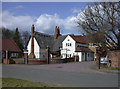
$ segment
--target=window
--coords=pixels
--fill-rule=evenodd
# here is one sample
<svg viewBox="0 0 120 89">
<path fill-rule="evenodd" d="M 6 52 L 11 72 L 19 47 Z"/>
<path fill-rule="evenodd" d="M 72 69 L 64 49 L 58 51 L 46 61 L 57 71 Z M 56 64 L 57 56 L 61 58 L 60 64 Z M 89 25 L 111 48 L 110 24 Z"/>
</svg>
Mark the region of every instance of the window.
<svg viewBox="0 0 120 89">
<path fill-rule="evenodd" d="M 66 43 L 66 46 L 71 46 L 71 43 Z"/>
<path fill-rule="evenodd" d="M 89 54 L 88 52 L 88 56 L 89 58 Z"/>
<path fill-rule="evenodd" d="M 5 54 L 6 53 L 2 52 L 2 58 L 5 58 Z"/>
<path fill-rule="evenodd" d="M 67 57 L 70 58 L 71 56 L 71 54 L 67 54 Z"/>
<path fill-rule="evenodd" d="M 18 57 L 18 53 L 11 53 L 11 57 L 14 57 L 12 58 L 16 57 L 15 58 Z"/>
<path fill-rule="evenodd" d="M 82 53 L 82 56 L 84 56 L 84 53 Z"/>
<path fill-rule="evenodd" d="M 67 47 L 67 42 L 66 45 Z"/>
</svg>

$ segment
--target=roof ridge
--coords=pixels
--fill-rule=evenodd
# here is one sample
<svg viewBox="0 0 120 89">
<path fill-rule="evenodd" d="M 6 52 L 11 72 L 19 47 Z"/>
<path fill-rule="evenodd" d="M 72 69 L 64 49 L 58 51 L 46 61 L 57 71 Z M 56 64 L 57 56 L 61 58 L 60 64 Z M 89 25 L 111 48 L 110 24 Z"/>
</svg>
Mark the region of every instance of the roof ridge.
<svg viewBox="0 0 120 89">
<path fill-rule="evenodd" d="M 36 33 L 48 36 L 54 36 L 49 34 L 38 32 L 39 31 L 35 31 L 34 34 L 36 34 Z"/>
</svg>

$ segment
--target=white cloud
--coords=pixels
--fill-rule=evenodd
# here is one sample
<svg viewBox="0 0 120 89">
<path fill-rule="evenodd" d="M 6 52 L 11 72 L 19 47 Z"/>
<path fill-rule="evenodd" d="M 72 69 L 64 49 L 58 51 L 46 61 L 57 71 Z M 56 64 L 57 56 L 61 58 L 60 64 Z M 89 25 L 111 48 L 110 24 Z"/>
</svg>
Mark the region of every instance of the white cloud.
<svg viewBox="0 0 120 89">
<path fill-rule="evenodd" d="M 71 12 L 76 13 L 80 13 L 81 11 L 80 7 L 79 9 L 75 8 L 71 10 L 73 11 Z"/>
<path fill-rule="evenodd" d="M 41 31 L 46 33 L 47 32 L 51 33 L 52 34 L 54 30 L 55 26 L 58 26 L 63 29 L 67 31 L 68 29 L 68 31 L 71 30 L 75 29 L 76 27 L 75 19 L 77 18 L 73 17 L 67 17 L 66 19 L 62 19 L 56 14 L 52 15 L 45 14 L 41 15 L 40 16 L 37 20 L 36 23 L 36 27 L 40 29 Z"/>
<path fill-rule="evenodd" d="M 13 16 L 15 15 L 7 11 L 4 11 L 2 14 L 2 26 L 10 29 L 15 29 L 17 27 L 21 29 L 22 30 L 28 30 L 28 27 L 29 29 L 32 23 L 33 25 L 35 18 L 36 17 L 26 16 Z"/>
<path fill-rule="evenodd" d="M 15 7 L 16 9 L 23 8 L 23 6 L 21 5 L 19 5 Z"/>
<path fill-rule="evenodd" d="M 13 16 L 15 15 L 7 11 L 4 11 L 2 14 L 2 25 L 7 28 L 11 29 L 15 29 L 17 27 L 21 30 L 28 30 L 30 31 L 32 23 L 33 24 L 35 24 L 35 30 L 41 32 L 46 33 L 53 34 L 54 30 L 55 30 L 55 26 L 59 26 L 62 32 L 62 33 L 75 32 L 77 28 L 77 24 L 75 23 L 76 17 L 73 16 L 65 18 L 66 19 L 61 19 L 58 14 L 51 15 L 47 14 L 43 14 L 38 17 L 39 18 L 28 16 Z"/>
</svg>

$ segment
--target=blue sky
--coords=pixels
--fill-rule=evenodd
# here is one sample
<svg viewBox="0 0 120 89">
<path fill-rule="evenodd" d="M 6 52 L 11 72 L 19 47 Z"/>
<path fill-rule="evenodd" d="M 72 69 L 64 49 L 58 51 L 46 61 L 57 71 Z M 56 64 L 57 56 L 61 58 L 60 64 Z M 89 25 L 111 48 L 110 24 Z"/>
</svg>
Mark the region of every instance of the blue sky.
<svg viewBox="0 0 120 89">
<path fill-rule="evenodd" d="M 39 16 L 41 14 L 47 14 L 45 13 L 53 15 L 55 13 L 59 14 L 61 18 L 66 18 L 66 17 L 71 15 L 75 15 L 75 13 L 73 13 L 74 8 L 75 9 L 79 9 L 77 10 L 81 9 L 85 9 L 83 8 L 89 3 L 87 2 L 73 2 L 75 3 L 69 2 L 53 2 L 55 3 L 51 2 L 13 2 L 15 3 L 9 2 L 4 2 L 2 5 L 2 9 L 3 11 L 7 10 L 14 13 L 14 15 L 26 15 L 35 16 Z"/>
<path fill-rule="evenodd" d="M 2 19 L 3 25 L 3 26 L 11 29 L 15 29 L 17 27 L 21 30 L 30 30 L 32 24 L 35 24 L 36 30 L 40 32 L 46 33 L 53 34 L 55 26 L 57 25 L 58 26 L 61 28 L 61 33 L 66 34 L 80 34 L 79 28 L 75 26 L 78 25 L 75 22 L 76 17 L 80 12 L 82 10 L 87 6 L 85 5 L 91 4 L 93 3 L 85 2 L 3 2 L 2 5 L 2 15 L 3 21 Z"/>
</svg>

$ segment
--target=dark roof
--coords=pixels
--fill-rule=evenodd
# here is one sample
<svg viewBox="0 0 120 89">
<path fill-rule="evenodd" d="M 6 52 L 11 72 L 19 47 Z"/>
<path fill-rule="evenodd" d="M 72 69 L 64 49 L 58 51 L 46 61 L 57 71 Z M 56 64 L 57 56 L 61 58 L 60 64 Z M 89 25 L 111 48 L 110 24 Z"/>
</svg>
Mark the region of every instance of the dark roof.
<svg viewBox="0 0 120 89">
<path fill-rule="evenodd" d="M 51 48 L 54 42 L 53 43 L 54 39 L 52 35 L 50 35 L 38 32 L 34 32 L 34 36 L 37 41 L 39 46 L 43 48 L 50 47 Z"/>
<path fill-rule="evenodd" d="M 56 41 L 55 40 L 52 48 L 52 51 L 58 51 L 60 47 L 61 49 L 62 47 L 62 43 L 66 37 L 68 35 L 62 35 L 64 36 L 59 36 Z"/>
<path fill-rule="evenodd" d="M 89 47 L 77 46 L 76 50 L 74 51 L 77 52 L 94 52 L 88 48 Z"/>
<path fill-rule="evenodd" d="M 87 42 L 84 36 L 78 35 L 80 36 L 68 35 L 72 38 L 78 43 L 86 44 Z"/>
<path fill-rule="evenodd" d="M 62 42 L 65 38 L 67 35 L 61 36 L 58 37 L 56 41 L 54 41 L 54 36 L 52 35 L 50 35 L 38 32 L 34 32 L 34 36 L 37 41 L 39 46 L 43 48 L 51 47 L 50 48 L 50 50 L 53 51 L 59 51 L 59 48 L 62 47 Z"/>
<path fill-rule="evenodd" d="M 0 38 L 0 42 L 2 42 L 2 44 L 0 44 L 1 47 L 2 45 L 2 51 L 6 51 L 6 50 L 14 52 L 21 52 L 20 48 L 19 48 L 13 40 Z"/>
</svg>

